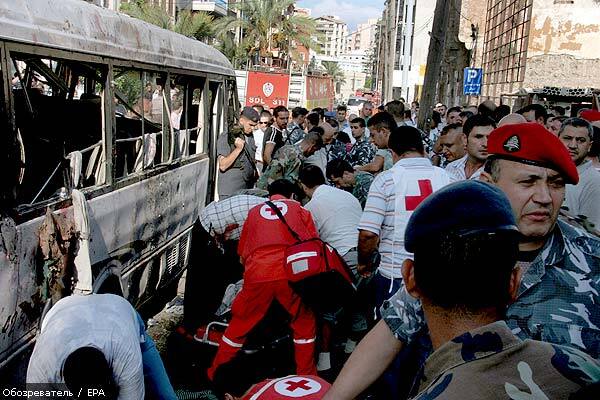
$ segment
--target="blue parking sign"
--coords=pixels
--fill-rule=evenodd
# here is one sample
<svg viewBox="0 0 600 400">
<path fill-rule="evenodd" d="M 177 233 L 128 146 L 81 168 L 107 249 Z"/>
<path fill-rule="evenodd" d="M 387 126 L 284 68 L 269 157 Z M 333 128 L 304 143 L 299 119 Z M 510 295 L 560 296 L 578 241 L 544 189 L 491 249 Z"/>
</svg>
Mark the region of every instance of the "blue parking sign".
<svg viewBox="0 0 600 400">
<path fill-rule="evenodd" d="M 465 95 L 481 95 L 481 89 L 483 73 L 483 68 L 464 68 L 463 93 Z"/>
</svg>

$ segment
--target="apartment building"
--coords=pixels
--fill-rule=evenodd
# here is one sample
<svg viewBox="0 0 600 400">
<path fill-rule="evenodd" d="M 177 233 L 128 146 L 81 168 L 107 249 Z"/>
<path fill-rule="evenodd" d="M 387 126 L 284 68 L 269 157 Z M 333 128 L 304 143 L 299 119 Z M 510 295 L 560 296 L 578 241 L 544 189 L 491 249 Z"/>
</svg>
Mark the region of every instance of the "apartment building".
<svg viewBox="0 0 600 400">
<path fill-rule="evenodd" d="M 348 29 L 346 23 L 335 16 L 322 16 L 315 19 L 317 26 L 317 32 L 320 36 L 321 54 L 333 57 L 337 57 L 347 51 Z"/>
</svg>

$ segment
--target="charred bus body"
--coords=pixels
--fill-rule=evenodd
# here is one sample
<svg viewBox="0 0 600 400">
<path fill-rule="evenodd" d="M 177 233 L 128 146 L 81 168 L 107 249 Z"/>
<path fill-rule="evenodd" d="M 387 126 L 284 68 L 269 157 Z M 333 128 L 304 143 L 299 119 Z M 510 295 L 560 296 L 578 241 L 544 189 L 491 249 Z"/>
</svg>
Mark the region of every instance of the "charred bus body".
<svg viewBox="0 0 600 400">
<path fill-rule="evenodd" d="M 141 309 L 166 290 L 174 287 L 188 263 L 194 224 L 203 205 L 214 197 L 216 138 L 236 116 L 238 106 L 234 70 L 226 58 L 212 47 L 130 17 L 77 0 L 65 0 L 58 3 L 45 0 L 0 0 L 1 139 L 0 232 L 0 369 L 33 342 L 40 317 L 57 299 L 74 293 L 111 292 L 120 294 Z"/>
</svg>

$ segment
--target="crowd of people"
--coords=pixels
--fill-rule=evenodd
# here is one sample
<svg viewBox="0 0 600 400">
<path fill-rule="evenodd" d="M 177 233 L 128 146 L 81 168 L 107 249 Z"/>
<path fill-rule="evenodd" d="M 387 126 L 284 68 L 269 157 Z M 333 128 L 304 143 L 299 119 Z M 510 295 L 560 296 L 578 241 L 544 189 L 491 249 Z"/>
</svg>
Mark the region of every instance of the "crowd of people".
<svg viewBox="0 0 600 400">
<path fill-rule="evenodd" d="M 196 318 L 188 319 L 186 329 L 201 332 L 222 308 L 227 327 L 214 339 L 219 346 L 205 374 L 216 398 L 267 399 L 295 398 L 446 399 L 590 399 L 600 396 L 600 111 L 580 110 L 575 117 L 566 117 L 564 108 L 532 104 L 512 113 L 509 107 L 488 101 L 469 107 L 435 105 L 428 133 L 415 127 L 419 104 L 394 100 L 377 109 L 367 101 L 357 115 L 350 115 L 342 104 L 334 110 L 276 107 L 271 112 L 259 106 L 242 108 L 237 125 L 217 139 L 218 200 L 206 206 L 200 213 L 200 250 L 228 255 L 227 261 L 200 275 L 198 264 L 189 271 L 185 297 Z M 30 363 L 31 379 L 61 379 L 71 388 L 82 384 L 73 363 L 108 366 L 124 352 L 137 371 L 148 370 L 146 388 L 160 399 L 174 395 L 157 357 L 147 363 L 143 325 L 132 309 L 121 307 L 129 325 L 120 327 L 131 343 L 142 343 L 140 356 L 133 348 L 110 350 L 109 342 L 79 341 L 51 358 L 36 350 Z M 338 253 L 351 275 L 352 294 L 339 313 L 324 313 L 310 306 L 290 282 L 283 265 L 292 263 L 294 269 L 308 268 L 307 254 L 290 261 L 289 246 L 319 238 Z M 273 304 L 280 306 L 283 324 L 289 327 L 293 365 L 286 371 L 260 371 L 242 361 L 251 332 L 272 313 Z M 123 381 L 139 387 L 139 377 L 122 375 L 99 374 L 116 392 Z M 99 312 L 109 312 L 102 304 L 118 301 L 105 297 L 95 306 Z M 72 323 L 93 323 L 83 311 Z M 43 324 L 41 332 L 51 338 L 51 319 Z M 325 288 L 337 295 L 339 287 Z M 66 354 L 80 346 L 85 351 Z"/>
<path fill-rule="evenodd" d="M 281 106 L 273 110 L 272 117 L 267 110 L 244 108 L 242 117 L 268 122 L 256 128 L 254 137 L 262 137 L 262 154 L 251 147 L 262 167 L 256 170 L 256 182 L 247 182 L 246 188 L 255 187 L 257 196 L 269 196 L 266 190 L 284 180 L 291 183 L 292 196 L 310 212 L 319 237 L 336 248 L 354 274 L 357 301 L 349 303 L 345 315 L 350 321 L 342 335 L 345 354 L 351 355 L 339 374 L 332 372 L 331 349 L 335 347 L 322 315 L 316 315 L 314 370 L 298 366 L 297 373 L 316 373 L 331 380 L 334 385 L 325 398 L 342 399 L 369 396 L 376 398 L 426 398 L 436 382 L 449 379 L 448 373 L 439 366 L 427 373 L 427 368 L 440 346 L 471 328 L 485 328 L 502 338 L 496 345 L 498 356 L 481 362 L 496 365 L 512 342 L 538 349 L 552 359 L 552 349 L 595 366 L 600 335 L 596 321 L 598 314 L 598 214 L 600 210 L 600 175 L 598 171 L 600 112 L 580 109 L 577 117 L 567 118 L 561 106 L 548 110 L 541 104 L 531 104 L 512 114 L 510 108 L 485 101 L 478 106 L 452 107 L 436 104 L 428 134 L 414 127 L 418 102 L 409 108 L 396 99 L 377 109 L 368 104 L 358 115 L 349 115 L 342 104 L 335 111 L 292 109 L 292 121 L 285 127 L 289 112 Z M 503 206 L 485 196 L 477 200 L 474 192 L 490 190 L 490 186 L 508 198 L 503 204 L 511 213 L 512 223 L 492 228 L 494 241 L 477 243 L 478 248 L 443 247 L 446 239 L 435 242 L 445 222 L 460 224 L 489 205 L 489 214 L 479 216 L 483 222 Z M 422 202 L 440 191 L 448 201 L 436 203 L 435 218 L 412 223 L 430 232 L 421 239 L 422 264 L 429 272 L 407 276 L 418 262 L 418 252 L 406 245 L 413 214 Z M 500 391 L 498 387 L 468 390 L 445 383 L 443 389 L 453 393 L 449 398 Z M 424 299 L 447 328 L 456 334 L 435 342 L 434 312 L 425 311 Z M 480 358 L 472 356 L 459 371 L 462 382 L 487 378 L 464 372 L 476 367 L 467 363 Z M 519 368 L 510 371 L 504 364 L 497 385 L 511 382 L 507 376 L 526 374 Z M 463 188 L 474 196 L 455 205 L 450 198 L 463 196 L 458 181 L 474 183 Z M 478 273 L 473 270 L 488 265 L 505 271 L 502 280 L 492 272 Z M 541 391 L 553 399 L 561 392 L 541 380 Z M 295 239 L 278 232 L 282 253 Z M 441 272 L 442 267 L 456 272 L 464 268 L 464 276 Z M 480 234 L 475 218 L 467 229 Z M 526 368 L 546 368 L 534 360 Z M 263 236 L 272 232 L 261 220 Z M 509 280 L 510 288 L 492 285 Z M 556 347 L 549 347 L 530 340 L 549 342 Z M 518 235 L 504 231 L 509 224 Z M 557 374 L 548 368 L 542 374 Z M 517 384 L 514 394 L 523 389 Z M 497 325 L 488 327 L 483 321 Z"/>
</svg>

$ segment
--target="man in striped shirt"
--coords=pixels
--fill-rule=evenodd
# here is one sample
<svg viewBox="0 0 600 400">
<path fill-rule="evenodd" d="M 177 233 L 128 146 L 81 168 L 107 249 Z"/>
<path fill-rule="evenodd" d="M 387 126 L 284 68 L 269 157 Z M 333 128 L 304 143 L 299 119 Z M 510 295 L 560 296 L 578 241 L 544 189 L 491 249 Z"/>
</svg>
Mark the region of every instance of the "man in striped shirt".
<svg viewBox="0 0 600 400">
<path fill-rule="evenodd" d="M 401 266 L 404 260 L 413 256 L 404 247 L 404 234 L 407 223 L 413 211 L 426 197 L 449 183 L 451 179 L 444 170 L 431 164 L 430 160 L 426 157 L 420 131 L 414 127 L 402 126 L 393 130 L 389 137 L 388 146 L 392 153 L 394 164 L 392 168 L 379 174 L 372 183 L 362 217 L 359 225 L 358 262 L 357 271 L 364 276 L 372 275 L 373 270 L 377 269 L 372 280 L 375 292 L 374 305 L 379 318 L 379 307 L 401 287 Z M 402 364 L 412 365 L 406 357 L 411 357 L 411 352 L 406 352 L 397 358 L 393 365 L 383 377 L 383 390 L 386 398 L 400 398 L 401 389 L 406 383 L 400 377 L 410 377 L 415 376 L 401 369 Z M 381 262 L 377 263 L 378 254 Z"/>
<path fill-rule="evenodd" d="M 376 267 L 377 271 L 374 278 L 376 289 L 375 305 L 378 307 L 399 288 L 401 280 L 401 265 L 404 260 L 412 255 L 404 249 L 403 240 L 404 230 L 409 217 L 421 201 L 434 191 L 448 184 L 450 179 L 446 172 L 440 168 L 434 167 L 426 157 L 420 133 L 416 128 L 405 126 L 394 129 L 390 136 L 388 145 L 392 153 L 394 164 L 392 168 L 379 174 L 372 183 L 359 227 L 358 260 L 358 272 L 365 276 L 370 275 Z M 378 252 L 381 258 L 379 264 L 375 261 Z"/>
</svg>

